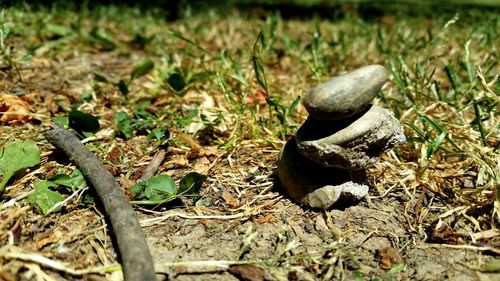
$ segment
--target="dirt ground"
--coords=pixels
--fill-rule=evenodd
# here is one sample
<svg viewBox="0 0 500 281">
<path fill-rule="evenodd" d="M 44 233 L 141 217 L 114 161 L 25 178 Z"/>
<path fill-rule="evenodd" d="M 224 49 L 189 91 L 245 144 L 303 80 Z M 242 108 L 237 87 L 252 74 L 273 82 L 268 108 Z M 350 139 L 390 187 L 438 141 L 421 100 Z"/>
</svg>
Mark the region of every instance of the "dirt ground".
<svg viewBox="0 0 500 281">
<path fill-rule="evenodd" d="M 304 208 L 287 198 L 280 189 L 275 170 L 278 150 L 257 148 L 253 145 L 241 147 L 237 152 L 220 158 L 210 171 L 208 182 L 203 185 L 201 198 L 211 198 L 212 204 L 208 207 L 183 207 L 180 201 L 158 209 L 137 209 L 137 215 L 143 226 L 154 260 L 160 264 L 158 277 L 164 280 L 403 280 L 498 280 L 498 273 L 483 273 L 472 269 L 474 265 L 494 260 L 491 249 L 464 245 L 451 245 L 442 241 L 459 241 L 463 235 L 446 228 L 438 233 L 428 229 L 421 229 L 413 206 L 418 204 L 418 195 L 411 199 L 401 192 L 392 192 L 381 198 L 372 188 L 368 197 L 358 204 L 327 211 L 321 211 Z M 44 217 L 25 209 L 23 214 L 18 214 L 23 226 L 19 238 L 24 251 L 42 252 L 44 256 L 63 261 L 77 269 L 112 263 L 116 257 L 109 231 L 99 208 L 74 205 L 69 207 L 62 213 Z M 259 261 L 252 265 L 237 265 L 228 270 L 224 267 L 203 263 L 207 261 L 235 261 L 241 256 L 242 260 Z M 21 268 L 27 265 L 12 259 L 3 266 L 4 271 L 18 272 L 20 280 L 29 279 Z M 85 275 L 84 280 L 115 280 L 120 278 L 116 272 L 104 278 L 98 275 Z M 249 233 L 255 233 L 248 249 L 241 255 L 242 244 Z M 392 273 L 386 271 L 396 264 L 404 264 L 404 271 Z M 81 279 L 77 276 L 61 274 L 58 278 Z M 432 222 L 432 208 L 424 220 Z M 167 265 L 171 263 L 193 261 L 189 264 Z M 249 179 L 249 171 L 260 174 Z M 205 160 L 195 158 L 193 165 Z M 49 271 L 50 276 L 59 275 Z"/>
<path fill-rule="evenodd" d="M 172 216 L 170 220 L 146 228 L 146 232 L 154 257 L 159 260 L 233 260 L 238 257 L 240 246 L 249 227 L 257 234 L 245 258 L 252 260 L 269 260 L 279 256 L 290 241 L 296 242 L 289 252 L 281 256 L 282 262 L 266 269 L 263 275 L 266 280 L 322 280 L 336 279 L 353 280 L 357 278 L 391 280 L 498 280 L 498 274 L 481 273 L 471 269 L 470 265 L 492 259 L 491 255 L 466 246 L 451 246 L 429 241 L 448 235 L 458 235 L 454 233 L 431 234 L 425 229 L 415 229 L 415 215 L 411 211 L 405 212 L 405 206 L 409 203 L 401 200 L 401 194 L 391 194 L 381 198 L 372 191 L 367 199 L 356 205 L 328 211 L 317 211 L 301 207 L 284 196 L 275 180 L 275 151 L 251 159 L 269 159 L 260 168 L 266 170 L 262 176 L 247 183 L 234 181 L 238 187 L 233 187 L 230 183 L 220 185 L 228 190 L 239 188 L 242 195 L 237 197 L 241 201 L 257 200 L 246 208 L 260 206 L 250 217 L 232 220 L 223 219 L 206 221 Z M 199 274 L 198 270 L 192 272 L 187 269 L 170 269 L 167 276 L 176 280 L 239 280 L 234 275 L 223 272 Z M 248 171 L 256 165 L 243 153 L 233 156 L 239 170 Z M 389 268 L 396 263 L 406 263 L 406 271 L 390 275 L 381 268 Z M 231 169 L 228 161 L 222 161 L 214 173 L 215 181 L 209 185 L 215 187 L 219 174 L 223 174 L 224 169 Z M 204 196 L 211 196 L 216 202 L 225 203 L 213 190 Z M 140 214 L 141 219 L 147 219 L 148 214 Z M 228 205 L 223 208 L 232 210 Z"/>
</svg>

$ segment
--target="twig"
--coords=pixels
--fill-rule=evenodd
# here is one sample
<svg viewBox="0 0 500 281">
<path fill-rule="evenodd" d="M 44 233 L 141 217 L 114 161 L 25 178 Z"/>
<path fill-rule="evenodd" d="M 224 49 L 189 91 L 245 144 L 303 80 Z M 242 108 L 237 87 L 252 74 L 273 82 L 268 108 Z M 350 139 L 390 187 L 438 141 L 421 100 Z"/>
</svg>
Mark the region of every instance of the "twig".
<svg viewBox="0 0 500 281">
<path fill-rule="evenodd" d="M 155 275 L 153 261 L 144 235 L 132 208 L 128 203 L 128 199 L 121 190 L 119 185 L 94 154 L 93 154 L 81 143 L 75 135 L 64 129 L 53 124 L 50 130 L 45 132 L 45 136 L 49 142 L 59 149 L 63 150 L 68 157 L 77 167 L 96 191 L 110 220 L 117 242 L 123 265 L 125 280 L 132 281 L 151 280 L 155 280 Z"/>
<path fill-rule="evenodd" d="M 101 274 L 120 270 L 120 265 L 111 265 L 80 270 L 73 269 L 66 266 L 56 261 L 52 260 L 40 255 L 32 254 L 11 252 L 11 253 L 0 253 L 0 257 L 7 259 L 14 259 L 32 262 L 43 266 L 51 269 L 66 273 L 72 275 L 83 275 L 93 273 Z"/>
<path fill-rule="evenodd" d="M 186 219 L 202 219 L 225 220 L 229 220 L 242 218 L 246 216 L 251 215 L 244 212 L 231 215 L 189 215 L 178 212 L 173 212 L 168 214 L 167 214 L 160 217 L 156 217 L 148 219 L 143 220 L 140 222 L 142 226 L 146 227 L 156 225 L 162 222 L 163 221 L 173 217 L 178 217 Z"/>
<path fill-rule="evenodd" d="M 265 204 L 248 209 L 245 210 L 245 211 L 230 215 L 190 215 L 176 211 L 172 211 L 164 212 L 162 216 L 146 219 L 140 221 L 142 227 L 147 227 L 157 225 L 166 220 L 173 217 L 178 217 L 186 219 L 202 219 L 223 220 L 227 220 L 240 219 L 242 220 L 253 215 L 256 215 L 258 210 L 270 204 L 274 204 L 282 198 L 276 198 Z M 149 210 L 143 209 L 144 212 Z"/>
<path fill-rule="evenodd" d="M 479 247 L 481 246 L 465 245 L 460 245 L 442 244 L 425 244 L 425 247 L 423 246 L 419 247 L 422 248 L 429 247 L 444 248 L 460 249 L 460 250 L 464 249 L 468 250 L 481 251 L 490 251 L 497 254 L 500 254 L 500 249 L 490 246 L 485 246 Z"/>
<path fill-rule="evenodd" d="M 199 272 L 213 272 L 226 270 L 230 268 L 231 266 L 236 265 L 261 264 L 265 263 L 266 260 L 211 260 L 200 260 L 198 261 L 190 261 L 168 262 L 162 262 L 155 264 L 155 268 L 157 268 L 157 273 L 169 273 L 168 269 L 181 267 L 185 270 L 190 273 Z"/>
<path fill-rule="evenodd" d="M 154 175 L 159 168 L 161 164 L 165 158 L 166 152 L 164 149 L 159 149 L 156 153 L 151 161 L 144 171 L 139 180 L 140 181 L 144 181 L 148 179 Z"/>
<path fill-rule="evenodd" d="M 483 231 L 477 233 L 471 234 L 471 238 L 475 241 L 481 239 L 489 239 L 495 237 L 500 236 L 500 230 L 498 229 L 491 229 Z"/>
<path fill-rule="evenodd" d="M 80 188 L 75 191 L 69 196 L 62 201 L 59 202 L 53 205 L 47 212 L 47 214 L 49 214 L 56 210 L 57 210 L 68 202 L 72 200 L 73 198 L 78 196 L 87 190 L 89 188 L 86 186 L 82 188 Z"/>
<path fill-rule="evenodd" d="M 13 198 L 6 202 L 1 205 L 0 206 L 0 210 L 7 209 L 5 208 L 10 208 L 17 205 L 15 204 L 22 199 L 26 198 L 27 197 L 32 193 L 35 192 L 33 191 L 35 190 L 23 193 L 22 193 L 16 197 Z"/>
<path fill-rule="evenodd" d="M 0 257 L 7 259 L 13 259 L 32 262 L 41 266 L 62 272 L 70 275 L 77 276 L 94 273 L 95 274 L 103 274 L 122 270 L 120 264 L 113 264 L 105 266 L 83 269 L 79 269 L 79 270 L 68 267 L 61 263 L 37 254 L 20 253 L 14 252 L 0 251 Z M 227 270 L 231 265 L 260 264 L 264 263 L 268 260 L 200 260 L 198 261 L 189 261 L 167 262 L 159 262 L 155 264 L 156 272 L 159 273 L 168 273 L 168 268 L 173 268 L 182 267 L 194 272 L 198 268 L 202 268 L 202 271 L 211 271 Z"/>
</svg>

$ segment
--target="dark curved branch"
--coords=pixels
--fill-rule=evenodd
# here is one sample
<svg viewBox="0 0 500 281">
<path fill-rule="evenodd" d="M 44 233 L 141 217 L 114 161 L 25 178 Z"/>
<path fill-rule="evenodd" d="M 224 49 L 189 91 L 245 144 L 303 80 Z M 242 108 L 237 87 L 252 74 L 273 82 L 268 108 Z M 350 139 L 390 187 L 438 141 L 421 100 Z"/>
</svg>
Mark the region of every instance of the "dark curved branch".
<svg viewBox="0 0 500 281">
<path fill-rule="evenodd" d="M 82 173 L 90 184 L 96 191 L 98 196 L 101 201 L 110 220 L 111 224 L 121 256 L 125 280 L 130 281 L 151 281 L 155 280 L 155 272 L 152 257 L 147 242 L 132 208 L 117 182 L 101 163 L 97 157 L 84 146 L 76 136 L 63 128 L 53 125 L 50 130 L 45 132 L 45 137 L 51 144 L 65 152 L 71 162 L 73 162 Z"/>
</svg>

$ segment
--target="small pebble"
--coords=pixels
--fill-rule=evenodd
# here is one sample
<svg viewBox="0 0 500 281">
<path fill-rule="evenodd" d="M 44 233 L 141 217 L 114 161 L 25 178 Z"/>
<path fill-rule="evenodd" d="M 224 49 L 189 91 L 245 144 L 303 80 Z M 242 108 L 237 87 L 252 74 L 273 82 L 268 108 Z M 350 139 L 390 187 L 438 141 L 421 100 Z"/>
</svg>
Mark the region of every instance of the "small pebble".
<svg viewBox="0 0 500 281">
<path fill-rule="evenodd" d="M 351 180 L 340 185 L 327 185 L 314 191 L 310 193 L 305 197 L 303 201 L 308 205 L 312 207 L 326 209 L 330 208 L 332 205 L 338 201 L 347 202 L 356 202 L 360 200 L 367 195 L 369 189 L 367 185 L 352 182 Z"/>
<path fill-rule="evenodd" d="M 387 73 L 384 67 L 380 65 L 369 65 L 341 75 L 336 76 L 325 82 L 320 84 L 310 91 L 304 98 L 304 106 L 312 118 L 323 120 L 338 120 L 350 117 L 366 108 L 373 99 L 377 95 L 387 79 Z"/>
</svg>

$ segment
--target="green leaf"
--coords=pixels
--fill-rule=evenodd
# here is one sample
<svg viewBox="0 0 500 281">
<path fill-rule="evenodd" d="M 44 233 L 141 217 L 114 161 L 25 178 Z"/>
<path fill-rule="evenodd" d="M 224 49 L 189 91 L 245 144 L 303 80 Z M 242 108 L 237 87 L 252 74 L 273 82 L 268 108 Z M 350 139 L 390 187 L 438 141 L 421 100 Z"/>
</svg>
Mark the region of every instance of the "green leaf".
<svg viewBox="0 0 500 281">
<path fill-rule="evenodd" d="M 61 127 L 68 128 L 69 126 L 69 118 L 66 116 L 55 116 L 52 118 L 52 122 L 56 124 Z"/>
<path fill-rule="evenodd" d="M 167 175 L 157 175 L 159 176 L 154 176 L 150 178 L 144 182 L 145 187 L 144 191 L 144 195 L 147 199 L 156 201 L 157 200 L 164 200 L 175 195 L 176 193 L 176 187 L 175 183 L 171 177 Z"/>
<path fill-rule="evenodd" d="M 210 54 L 198 44 L 195 42 L 189 39 L 184 36 L 179 32 L 172 30 L 171 29 L 171 34 L 175 37 L 184 41 L 192 45 L 198 49 L 199 50 L 208 55 Z"/>
<path fill-rule="evenodd" d="M 146 188 L 146 185 L 144 181 L 142 181 L 137 183 L 131 188 L 131 192 L 133 196 L 133 198 L 137 198 L 143 193 L 145 188 Z"/>
<path fill-rule="evenodd" d="M 162 129 L 158 128 L 154 128 L 147 136 L 148 140 L 149 141 L 154 138 L 155 139 L 159 142 L 162 142 L 166 135 L 164 131 Z M 167 132 L 168 134 L 168 129 Z M 168 139 L 168 136 L 167 137 Z"/>
<path fill-rule="evenodd" d="M 104 29 L 100 28 L 94 27 L 89 34 L 92 40 L 97 43 L 101 45 L 103 49 L 110 50 L 114 49 L 118 46 L 117 45 L 106 32 Z"/>
<path fill-rule="evenodd" d="M 123 112 L 116 112 L 115 114 L 116 126 L 116 130 L 120 133 L 127 139 L 129 139 L 133 137 L 134 129 L 133 131 L 132 124 L 132 118 L 127 113 Z"/>
<path fill-rule="evenodd" d="M 470 266 L 472 269 L 477 270 L 482 272 L 499 273 L 500 273 L 500 260 L 498 259 L 494 259 L 494 260 L 479 266 Z"/>
<path fill-rule="evenodd" d="M 144 49 L 147 44 L 151 42 L 154 38 L 154 35 L 148 36 L 144 36 L 143 34 L 139 33 L 135 33 L 133 40 L 132 39 L 129 43 L 141 49 Z"/>
<path fill-rule="evenodd" d="M 265 73 L 262 61 L 260 55 L 264 43 L 264 39 L 262 31 L 260 31 L 254 44 L 253 47 L 252 59 L 253 63 L 254 71 L 258 82 L 262 87 L 265 91 L 267 95 L 268 93 L 268 87 Z"/>
<path fill-rule="evenodd" d="M 157 119 L 155 116 L 146 110 L 146 107 L 149 106 L 149 102 L 145 102 L 140 104 L 138 104 L 135 108 L 134 113 L 133 124 L 132 122 L 133 128 L 137 131 L 143 131 L 154 128 L 156 127 Z"/>
<path fill-rule="evenodd" d="M 38 211 L 45 215 L 47 215 L 50 210 L 59 202 L 63 201 L 63 196 L 59 193 L 55 191 L 50 190 L 49 187 L 55 186 L 55 184 L 51 182 L 47 181 L 39 181 L 35 183 L 35 191 L 28 196 L 28 202 Z M 53 210 L 55 211 L 59 211 L 59 207 Z"/>
<path fill-rule="evenodd" d="M 119 80 L 119 82 L 115 84 L 118 88 L 122 95 L 126 96 L 129 92 L 128 86 L 127 85 L 125 81 L 123 80 Z"/>
<path fill-rule="evenodd" d="M 402 263 L 398 264 L 396 264 L 391 267 L 391 269 L 386 273 L 390 274 L 393 274 L 401 272 L 405 270 L 406 268 L 406 264 Z"/>
<path fill-rule="evenodd" d="M 104 73 L 98 72 L 97 71 L 93 73 L 94 75 L 94 80 L 95 80 L 99 82 L 108 83 L 109 79 L 107 77 Z"/>
<path fill-rule="evenodd" d="M 179 188 L 177 191 L 177 195 L 191 195 L 198 194 L 202 184 L 207 178 L 207 176 L 194 172 L 190 172 L 182 178 L 179 184 Z"/>
<path fill-rule="evenodd" d="M 48 179 L 50 181 L 55 183 L 56 184 L 61 185 L 67 187 L 72 191 L 75 191 L 80 188 L 86 185 L 85 179 L 84 178 L 81 172 L 77 169 L 75 169 L 72 173 L 71 175 L 59 174 L 52 177 Z"/>
<path fill-rule="evenodd" d="M 299 103 L 301 98 L 301 96 L 297 96 L 290 106 L 289 107 L 286 114 L 286 117 L 291 117 L 291 114 L 295 111 L 296 107 Z"/>
<path fill-rule="evenodd" d="M 171 132 L 167 129 L 168 130 L 163 130 L 159 128 L 155 128 L 147 135 L 148 141 L 152 140 L 153 138 L 157 140 L 157 145 L 163 149 L 167 149 L 169 145 L 170 133 Z"/>
<path fill-rule="evenodd" d="M 92 100 L 93 96 L 91 91 L 87 90 L 83 90 L 81 94 L 80 93 L 80 97 L 83 101 L 90 102 Z"/>
<path fill-rule="evenodd" d="M 210 79 L 211 77 L 216 76 L 217 76 L 217 72 L 213 71 L 205 71 L 197 73 L 196 73 L 189 78 L 188 84 L 201 83 L 206 81 Z"/>
<path fill-rule="evenodd" d="M 428 158 L 437 151 L 445 139 L 447 135 L 446 131 L 442 131 L 437 137 L 433 139 L 432 143 L 430 145 L 427 150 L 427 158 Z"/>
<path fill-rule="evenodd" d="M 200 199 L 197 201 L 196 200 L 195 206 L 200 207 L 208 207 L 212 206 L 212 198 L 210 197 L 207 197 Z"/>
<path fill-rule="evenodd" d="M 173 72 L 168 76 L 167 81 L 168 85 L 175 91 L 179 93 L 180 92 L 185 89 L 186 83 L 183 77 L 180 73 L 176 72 Z"/>
<path fill-rule="evenodd" d="M 136 64 L 131 74 L 130 81 L 129 79 L 130 82 L 148 73 L 152 70 L 154 69 L 154 63 L 153 61 L 149 59 L 145 59 Z"/>
<path fill-rule="evenodd" d="M 487 146 L 488 144 L 488 139 L 487 135 L 483 126 L 481 115 L 481 108 L 480 108 L 477 100 L 473 96 L 473 106 L 476 119 L 472 122 L 476 124 L 480 133 L 483 145 L 483 146 Z"/>
<path fill-rule="evenodd" d="M 17 141 L 6 145 L 0 149 L 0 193 L 2 193 L 4 188 L 9 180 L 17 171 L 38 165 L 40 162 L 40 153 L 35 143 L 31 141 Z"/>
<path fill-rule="evenodd" d="M 47 24 L 45 28 L 46 31 L 52 35 L 60 37 L 63 37 L 72 33 L 73 31 L 69 28 L 65 26 L 53 24 Z"/>
<path fill-rule="evenodd" d="M 97 118 L 92 115 L 88 113 L 86 113 L 76 110 L 71 110 L 68 115 L 69 119 L 69 126 L 78 132 L 90 132 L 94 133 L 98 131 L 100 127 L 99 123 Z"/>
</svg>

